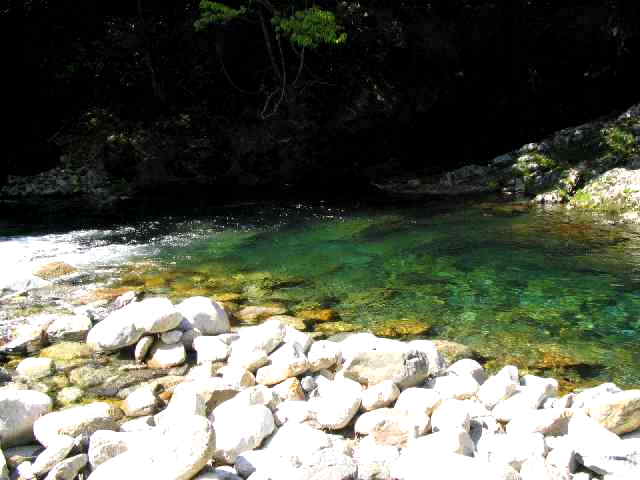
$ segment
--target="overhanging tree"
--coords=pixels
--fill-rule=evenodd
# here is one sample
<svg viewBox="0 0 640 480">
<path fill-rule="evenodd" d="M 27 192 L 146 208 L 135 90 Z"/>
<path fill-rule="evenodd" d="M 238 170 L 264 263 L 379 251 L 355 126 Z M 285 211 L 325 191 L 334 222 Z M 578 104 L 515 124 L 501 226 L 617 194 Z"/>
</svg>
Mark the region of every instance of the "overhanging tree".
<svg viewBox="0 0 640 480">
<path fill-rule="evenodd" d="M 337 21 L 335 13 L 305 0 L 294 1 L 248 0 L 241 2 L 228 1 L 224 3 L 207 0 L 200 0 L 200 16 L 194 24 L 196 30 L 203 31 L 210 28 L 219 29 L 232 22 L 242 21 L 250 22 L 260 29 L 271 70 L 271 85 L 260 87 L 265 99 L 259 114 L 264 119 L 275 115 L 285 101 L 294 105 L 298 91 L 304 87 L 303 75 L 305 68 L 305 57 L 307 50 L 316 50 L 324 46 L 337 46 L 345 43 L 347 36 Z M 224 63 L 222 43 L 217 36 L 216 51 L 222 65 L 223 72 L 231 84 L 235 86 L 235 82 L 227 71 Z"/>
</svg>

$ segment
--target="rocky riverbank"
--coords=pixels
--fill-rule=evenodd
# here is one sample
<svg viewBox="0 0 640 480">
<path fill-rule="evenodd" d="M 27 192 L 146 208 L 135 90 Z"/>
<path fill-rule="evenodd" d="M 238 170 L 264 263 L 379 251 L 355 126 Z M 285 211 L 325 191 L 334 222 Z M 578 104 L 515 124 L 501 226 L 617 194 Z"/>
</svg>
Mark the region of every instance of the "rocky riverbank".
<svg viewBox="0 0 640 480">
<path fill-rule="evenodd" d="M 378 186 L 385 191 L 408 196 L 423 195 L 454 195 L 499 192 L 508 196 L 523 195 L 530 198 L 532 202 L 547 205 L 562 205 L 570 209 L 584 209 L 604 214 L 617 221 L 640 223 L 640 103 L 617 116 L 562 130 L 538 142 L 526 144 L 515 150 L 496 157 L 486 165 L 470 165 L 433 177 L 415 177 L 397 179 Z"/>
<path fill-rule="evenodd" d="M 321 332 L 305 332 L 309 320 L 255 306 L 237 316 L 208 297 L 193 296 L 177 303 L 160 296 L 139 299 L 133 290 L 92 310 L 85 307 L 72 315 L 44 314 L 32 316 L 15 330 L 1 349 L 6 358 L 0 381 L 0 478 L 53 480 L 81 478 L 238 479 L 372 479 L 465 478 L 543 480 L 635 480 L 640 473 L 640 390 L 623 390 L 610 383 L 561 396 L 556 379 L 528 375 L 509 365 L 490 376 L 479 362 L 456 355 L 452 344 L 422 339 L 407 341 L 377 337 L 370 333 L 347 333 L 327 337 Z M 238 317 L 250 318 L 259 325 L 237 326 Z"/>
</svg>

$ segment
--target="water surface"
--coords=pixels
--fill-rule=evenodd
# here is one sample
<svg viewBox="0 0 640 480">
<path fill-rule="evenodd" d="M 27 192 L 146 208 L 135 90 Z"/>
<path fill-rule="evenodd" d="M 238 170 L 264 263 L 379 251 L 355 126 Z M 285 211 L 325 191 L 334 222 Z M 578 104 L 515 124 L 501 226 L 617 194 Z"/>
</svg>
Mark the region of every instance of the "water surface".
<svg viewBox="0 0 640 480">
<path fill-rule="evenodd" d="M 640 232 L 633 227 L 608 224 L 589 216 L 503 204 L 454 204 L 362 207 L 303 204 L 243 205 L 212 210 L 205 214 L 165 217 L 86 235 L 94 240 L 99 237 L 102 249 L 119 245 L 129 257 L 154 263 L 139 269 L 129 266 L 123 274 L 125 281 L 154 293 L 171 295 L 175 300 L 194 294 L 212 295 L 235 294 L 236 304 L 282 304 L 291 312 L 317 308 L 333 308 L 343 321 L 367 330 L 402 321 L 431 327 L 427 336 L 450 339 L 470 345 L 492 368 L 511 362 L 530 372 L 557 376 L 569 385 L 612 380 L 623 386 L 640 386 Z"/>
</svg>

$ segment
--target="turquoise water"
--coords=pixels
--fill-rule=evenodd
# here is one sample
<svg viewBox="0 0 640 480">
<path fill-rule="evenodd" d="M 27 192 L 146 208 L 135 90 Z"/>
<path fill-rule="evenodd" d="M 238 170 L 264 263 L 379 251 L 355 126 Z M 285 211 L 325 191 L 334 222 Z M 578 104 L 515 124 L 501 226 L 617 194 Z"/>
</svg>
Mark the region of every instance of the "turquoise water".
<svg viewBox="0 0 640 480">
<path fill-rule="evenodd" d="M 246 206 L 195 219 L 172 219 L 170 227 L 161 221 L 145 231 L 172 229 L 171 241 L 159 242 L 148 256 L 157 266 L 141 276 L 149 291 L 173 295 L 175 299 L 194 294 L 217 295 L 235 293 L 239 304 L 282 304 L 291 312 L 316 308 L 333 308 L 343 320 L 366 330 L 403 321 L 431 326 L 427 337 L 451 339 L 471 346 L 491 368 L 512 362 L 528 371 L 558 376 L 569 386 L 611 379 L 624 386 L 640 386 L 640 232 L 635 227 L 611 225 L 589 216 L 525 208 L 519 205 L 497 204 L 360 208 L 301 204 L 289 206 Z"/>
</svg>

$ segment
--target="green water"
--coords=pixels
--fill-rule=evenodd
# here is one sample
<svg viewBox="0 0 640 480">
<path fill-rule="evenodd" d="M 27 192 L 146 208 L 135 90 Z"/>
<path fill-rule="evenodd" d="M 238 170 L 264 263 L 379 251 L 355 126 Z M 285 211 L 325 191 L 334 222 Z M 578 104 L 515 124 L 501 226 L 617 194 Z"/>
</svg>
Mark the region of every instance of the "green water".
<svg viewBox="0 0 640 480">
<path fill-rule="evenodd" d="M 180 241 L 162 245 L 151 257 L 159 266 L 145 277 L 158 280 L 147 285 L 152 292 L 170 294 L 176 299 L 193 294 L 240 293 L 242 304 L 283 303 L 291 313 L 308 308 L 333 308 L 343 320 L 367 329 L 403 319 L 432 326 L 427 337 L 451 339 L 471 346 L 491 368 L 512 362 L 527 371 L 557 376 L 569 385 L 612 380 L 623 386 L 640 386 L 640 233 L 637 228 L 609 225 L 591 217 L 511 206 L 484 204 L 433 208 L 424 206 L 381 208 L 332 208 L 324 206 L 251 207 L 183 224 Z"/>
</svg>

